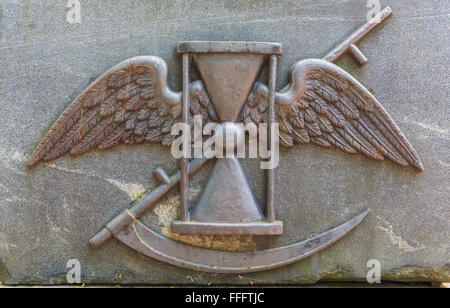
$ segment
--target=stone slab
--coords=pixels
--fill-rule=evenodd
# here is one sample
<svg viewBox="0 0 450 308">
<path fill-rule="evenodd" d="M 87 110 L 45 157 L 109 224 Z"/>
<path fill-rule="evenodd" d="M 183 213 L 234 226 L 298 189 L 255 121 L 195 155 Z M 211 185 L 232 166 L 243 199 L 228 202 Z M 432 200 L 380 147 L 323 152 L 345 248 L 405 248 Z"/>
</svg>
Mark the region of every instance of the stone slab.
<svg viewBox="0 0 450 308">
<path fill-rule="evenodd" d="M 395 15 L 388 24 L 371 34 L 358 45 L 370 61 L 363 67 L 358 67 L 347 55 L 337 62 L 373 92 L 405 134 L 420 156 L 425 168 L 423 173 L 399 167 L 390 162 L 374 162 L 364 157 L 308 146 L 282 151 L 277 177 L 277 219 L 284 221 L 284 234 L 267 240 L 259 237 L 179 236 L 170 233 L 170 223 L 175 217 L 179 199 L 176 191 L 165 198 L 144 220 L 153 229 L 181 241 L 219 249 L 240 250 L 274 247 L 295 242 L 340 224 L 366 208 L 370 208 L 370 215 L 354 232 L 326 250 L 304 261 L 275 270 L 245 275 L 213 275 L 181 269 L 144 257 L 112 239 L 99 250 L 89 249 L 88 240 L 136 197 L 158 185 L 150 176 L 154 167 L 163 166 L 171 175 L 178 167 L 167 148 L 151 145 L 121 146 L 111 151 L 93 151 L 76 158 L 65 157 L 49 164 L 42 164 L 30 171 L 24 167 L 34 148 L 52 123 L 73 99 L 99 75 L 124 59 L 139 55 L 157 55 L 168 61 L 171 88 L 181 89 L 181 60 L 176 51 L 177 41 L 200 40 L 272 41 L 283 43 L 284 54 L 279 61 L 277 90 L 286 85 L 290 66 L 300 58 L 321 57 L 366 21 L 366 1 L 349 0 L 289 1 L 81 1 L 81 24 L 67 24 L 65 1 L 2 0 L 0 4 L 0 207 L 0 281 L 6 284 L 65 284 L 68 259 L 77 259 L 81 262 L 82 281 L 87 283 L 192 284 L 224 283 L 241 284 L 313 283 L 319 280 L 364 281 L 368 270 L 366 261 L 377 258 L 381 263 L 382 279 L 394 281 L 449 281 L 450 196 L 449 185 L 450 152 L 449 99 L 449 45 L 450 5 L 448 1 L 397 0 L 381 2 L 381 8 L 389 4 Z M 264 179 L 257 160 L 242 160 L 259 205 L 263 203 Z M 213 165 L 209 165 L 191 181 L 191 192 L 194 200 Z"/>
</svg>

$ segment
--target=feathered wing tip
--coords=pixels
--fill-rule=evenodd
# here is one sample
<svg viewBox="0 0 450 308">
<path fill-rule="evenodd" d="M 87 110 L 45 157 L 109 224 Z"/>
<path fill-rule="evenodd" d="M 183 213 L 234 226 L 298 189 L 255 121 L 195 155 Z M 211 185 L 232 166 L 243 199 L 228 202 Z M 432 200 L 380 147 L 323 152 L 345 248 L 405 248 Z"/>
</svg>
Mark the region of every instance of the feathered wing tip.
<svg viewBox="0 0 450 308">
<path fill-rule="evenodd" d="M 268 99 L 268 87 L 260 82 L 256 82 L 253 87 L 245 103 L 240 112 L 238 119 L 239 122 L 243 122 L 244 124 L 253 123 L 256 125 L 264 121 L 264 116 L 267 109 Z"/>
<path fill-rule="evenodd" d="M 135 144 L 145 142 L 157 142 L 169 146 L 173 137 L 170 133 L 170 128 L 179 115 L 176 111 L 181 103 L 181 93 L 171 91 L 167 84 L 167 65 L 161 58 L 150 56 L 142 56 L 125 60 L 112 68 L 98 78 L 71 103 L 53 125 L 36 148 L 26 166 L 32 167 L 41 161 L 49 161 L 55 159 L 68 152 L 74 155 L 81 154 L 95 147 L 106 149 L 121 143 Z"/>
<path fill-rule="evenodd" d="M 219 122 L 219 118 L 213 105 L 209 98 L 205 88 L 202 81 L 198 80 L 193 82 L 189 84 L 190 100 L 190 114 L 192 118 L 197 115 L 202 117 L 202 121 L 203 125 L 210 122 Z M 194 125 L 194 121 L 191 120 L 191 125 Z"/>
<path fill-rule="evenodd" d="M 43 139 L 39 143 L 33 153 L 27 164 L 27 167 L 30 168 L 34 166 L 43 159 L 46 155 L 60 139 L 64 133 L 68 130 L 68 127 L 72 127 L 74 123 L 78 121 L 81 116 L 81 112 L 80 107 L 76 100 L 71 103 L 61 115 L 55 122 L 50 129 L 45 135 Z"/>
<path fill-rule="evenodd" d="M 341 68 L 327 61 L 315 59 L 298 61 L 291 70 L 291 84 L 276 94 L 276 114 L 280 124 L 280 142 L 285 146 L 289 147 L 296 143 L 312 143 L 324 147 L 335 147 L 351 154 L 360 153 L 377 160 L 389 159 L 402 166 L 412 166 L 420 171 L 425 170 L 418 155 L 397 125 L 372 94 L 355 79 Z"/>
</svg>

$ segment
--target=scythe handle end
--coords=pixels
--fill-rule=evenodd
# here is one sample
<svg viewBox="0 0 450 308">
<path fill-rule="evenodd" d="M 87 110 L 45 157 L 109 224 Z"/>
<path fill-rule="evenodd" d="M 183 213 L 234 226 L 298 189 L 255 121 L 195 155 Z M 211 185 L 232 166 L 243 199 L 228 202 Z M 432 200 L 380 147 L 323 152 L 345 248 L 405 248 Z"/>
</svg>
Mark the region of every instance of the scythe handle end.
<svg viewBox="0 0 450 308">
<path fill-rule="evenodd" d="M 353 56 L 359 65 L 363 65 L 368 61 L 362 53 L 356 46 L 357 43 L 372 30 L 378 26 L 391 17 L 392 17 L 393 13 L 390 7 L 386 7 L 375 16 L 353 33 L 346 39 L 342 43 L 337 46 L 326 55 L 322 59 L 326 60 L 330 62 L 334 62 L 345 53 L 349 51 Z"/>
<path fill-rule="evenodd" d="M 112 237 L 112 234 L 106 227 L 102 229 L 102 230 L 89 240 L 89 243 L 92 248 L 96 249 L 103 245 L 108 239 Z"/>
<path fill-rule="evenodd" d="M 90 246 L 95 249 L 103 245 L 107 240 L 121 232 L 124 228 L 128 226 L 147 210 L 158 200 L 180 182 L 180 172 L 178 172 L 169 178 L 164 172 L 163 182 L 167 182 L 162 184 L 132 207 L 123 211 L 113 219 L 99 232 L 93 237 L 89 241 Z M 193 159 L 188 165 L 189 171 L 189 175 L 195 174 L 210 158 L 205 157 Z"/>
<path fill-rule="evenodd" d="M 104 244 L 108 239 L 122 231 L 125 227 L 131 224 L 136 218 L 134 213 L 130 209 L 126 209 L 126 210 L 119 214 L 112 220 L 98 233 L 92 238 L 89 242 L 92 248 L 97 248 Z"/>
</svg>

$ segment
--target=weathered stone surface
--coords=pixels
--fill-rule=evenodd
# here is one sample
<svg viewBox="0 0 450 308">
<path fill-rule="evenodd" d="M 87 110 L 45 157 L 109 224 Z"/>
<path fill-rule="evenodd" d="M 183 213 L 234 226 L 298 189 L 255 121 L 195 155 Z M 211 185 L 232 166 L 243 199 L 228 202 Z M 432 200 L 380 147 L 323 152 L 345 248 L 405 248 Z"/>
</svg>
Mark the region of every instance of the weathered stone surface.
<svg viewBox="0 0 450 308">
<path fill-rule="evenodd" d="M 26 283 L 65 283 L 67 259 L 80 259 L 83 282 L 100 283 L 204 284 L 211 283 L 310 283 L 319 280 L 364 280 L 368 269 L 365 265 L 369 259 L 380 259 L 384 279 L 403 281 L 450 281 L 449 251 L 450 219 L 449 168 L 450 164 L 449 89 L 449 1 L 381 1 L 393 9 L 394 17 L 388 24 L 370 34 L 359 46 L 369 59 L 367 66 L 359 67 L 346 55 L 337 63 L 370 88 L 403 131 L 421 157 L 426 172 L 420 174 L 411 169 L 399 167 L 390 162 L 379 162 L 310 145 L 283 151 L 278 172 L 277 218 L 284 221 L 284 235 L 263 241 L 259 238 L 183 237 L 171 234 L 168 227 L 176 212 L 178 194 L 174 192 L 145 217 L 145 223 L 168 236 L 197 245 L 234 250 L 272 247 L 294 242 L 342 223 L 365 208 L 370 208 L 370 215 L 353 233 L 319 254 L 301 262 L 275 270 L 245 275 L 215 275 L 184 270 L 145 257 L 113 240 L 97 251 L 91 250 L 86 242 L 108 221 L 128 205 L 135 196 L 157 185 L 151 177 L 151 171 L 160 164 L 171 174 L 178 166 L 166 147 L 147 145 L 131 147 L 121 146 L 111 151 L 94 151 L 77 158 L 66 157 L 27 171 L 25 164 L 35 146 L 52 123 L 72 100 L 95 78 L 112 66 L 129 57 L 146 54 L 160 56 L 169 63 L 171 87 L 181 89 L 180 60 L 175 53 L 176 42 L 183 40 L 235 40 L 274 41 L 284 43 L 284 54 L 279 60 L 278 89 L 286 84 L 290 66 L 298 59 L 322 56 L 366 21 L 366 1 L 161 1 L 81 1 L 82 24 L 67 24 L 65 1 L 23 1 L 3 0 L 0 5 L 0 165 L 0 281 L 11 284 Z M 263 204 L 264 178 L 256 160 L 244 160 L 243 163 L 259 203 Z M 192 182 L 194 198 L 208 173 L 206 167 Z"/>
</svg>

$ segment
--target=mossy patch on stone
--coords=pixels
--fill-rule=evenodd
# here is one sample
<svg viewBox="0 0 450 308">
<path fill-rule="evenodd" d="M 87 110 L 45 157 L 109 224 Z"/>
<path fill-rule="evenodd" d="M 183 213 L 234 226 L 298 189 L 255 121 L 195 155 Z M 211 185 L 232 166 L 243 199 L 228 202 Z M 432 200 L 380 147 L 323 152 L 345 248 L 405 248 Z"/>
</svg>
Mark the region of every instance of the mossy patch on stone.
<svg viewBox="0 0 450 308">
<path fill-rule="evenodd" d="M 408 266 L 397 269 L 392 270 L 382 273 L 382 280 L 389 281 L 415 282 L 446 282 L 450 281 L 450 267 L 448 263 L 444 268 L 438 269 L 434 269 L 415 266 Z"/>
</svg>

